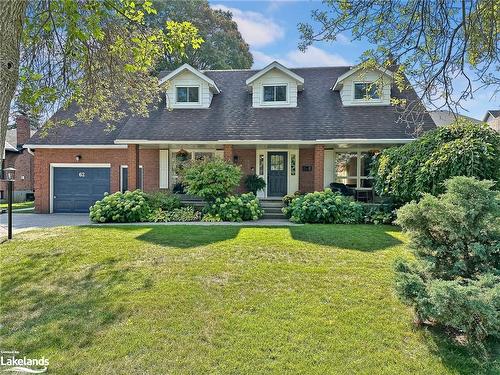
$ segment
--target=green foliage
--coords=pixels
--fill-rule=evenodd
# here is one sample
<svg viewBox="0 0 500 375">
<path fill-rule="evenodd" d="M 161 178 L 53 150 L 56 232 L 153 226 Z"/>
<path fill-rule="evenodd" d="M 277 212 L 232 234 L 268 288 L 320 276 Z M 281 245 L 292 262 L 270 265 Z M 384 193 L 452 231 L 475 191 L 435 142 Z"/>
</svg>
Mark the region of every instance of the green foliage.
<svg viewBox="0 0 500 375">
<path fill-rule="evenodd" d="M 244 183 L 247 190 L 251 192 L 256 195 L 257 191 L 261 190 L 265 188 L 266 184 L 265 180 L 261 177 L 256 175 L 257 174 L 250 174 L 245 177 Z"/>
<path fill-rule="evenodd" d="M 204 215 L 203 214 L 202 221 L 205 222 L 221 222 L 222 220 L 218 214 L 212 214 L 208 213 Z"/>
<path fill-rule="evenodd" d="M 309 193 L 305 195 L 293 199 L 289 205 L 283 208 L 283 212 L 292 222 L 301 223 L 326 223 L 347 224 L 360 223 L 363 217 L 363 208 L 360 204 L 349 199 L 327 188 L 322 192 Z"/>
<path fill-rule="evenodd" d="M 39 1 L 28 2 L 21 43 L 22 57 L 19 68 L 19 82 L 15 102 L 36 117 L 54 113 L 54 108 L 75 103 L 79 110 L 75 120 L 91 123 L 94 119 L 106 123 L 110 129 L 128 114 L 147 116 L 152 105 L 156 103 L 160 89 L 157 78 L 152 75 L 157 63 L 166 53 L 184 56 L 186 48 L 197 50 L 203 41 L 196 28 L 191 23 L 165 20 L 160 28 L 145 24 L 145 17 L 157 14 L 150 1 L 111 0 L 107 1 L 54 0 L 49 2 Z M 47 124 L 47 128 L 69 124 L 55 118 Z"/>
<path fill-rule="evenodd" d="M 461 121 L 446 127 L 442 127 L 428 132 L 418 139 L 403 146 L 385 149 L 377 158 L 372 168 L 372 173 L 375 178 L 375 189 L 379 195 L 392 197 L 398 204 L 420 199 L 423 193 L 429 193 L 436 195 L 443 192 L 444 187 L 443 181 L 451 177 L 462 175 L 475 177 L 481 179 L 490 179 L 496 181 L 500 179 L 500 135 L 483 124 L 476 124 L 465 121 Z"/>
<path fill-rule="evenodd" d="M 362 205 L 364 212 L 364 222 L 368 224 L 392 224 L 396 219 L 396 211 L 392 205 L 382 204 L 364 204 Z"/>
<path fill-rule="evenodd" d="M 157 66 L 157 70 L 172 70 L 184 63 L 188 63 L 197 69 L 246 69 L 251 67 L 253 63 L 253 58 L 249 50 L 248 44 L 244 41 L 230 12 L 213 9 L 206 0 L 179 0 L 175 1 L 155 1 L 154 6 L 158 12 L 153 16 L 146 17 L 146 23 L 161 28 L 166 20 L 180 21 L 188 21 L 197 28 L 200 36 L 205 40 L 198 50 L 188 46 L 184 55 L 177 52 L 166 54 Z"/>
<path fill-rule="evenodd" d="M 223 198 L 216 198 L 215 202 L 207 206 L 206 209 L 207 214 L 217 218 L 223 221 L 239 222 L 242 221 L 257 220 L 262 217 L 263 211 L 258 200 L 253 193 L 247 193 L 236 196 L 230 196 Z"/>
<path fill-rule="evenodd" d="M 446 192 L 438 197 L 426 193 L 419 203 L 410 203 L 399 209 L 397 223 L 409 233 L 416 260 L 411 262 L 401 260 L 396 265 L 396 288 L 401 298 L 414 307 L 419 319 L 434 321 L 464 333 L 471 344 L 481 347 L 481 342 L 489 335 L 500 335 L 500 193 L 492 190 L 493 183 L 489 181 L 481 181 L 467 177 L 455 177 L 445 182 Z"/>
<path fill-rule="evenodd" d="M 222 198 L 228 195 L 239 185 L 242 175 L 240 167 L 225 161 L 222 159 L 216 158 L 210 160 L 196 161 L 182 170 L 182 181 L 186 188 L 187 194 L 197 196 L 209 202 L 213 202 L 217 198 Z"/>
<path fill-rule="evenodd" d="M 90 207 L 90 212 L 89 216 L 91 221 L 99 223 L 114 222 L 126 223 L 127 222 L 136 222 L 147 221 L 150 213 L 150 209 L 145 194 L 141 190 L 136 190 L 132 192 L 128 191 L 124 193 L 118 192 L 111 194 L 105 194 L 104 198 Z"/>
<path fill-rule="evenodd" d="M 201 217 L 201 213 L 193 208 L 192 206 L 186 206 L 188 207 L 177 208 L 170 211 L 166 212 L 166 216 L 165 221 L 168 222 L 185 222 L 200 221 Z"/>
<path fill-rule="evenodd" d="M 302 195 L 303 194 L 299 191 L 295 191 L 294 193 L 288 194 L 283 197 L 282 200 L 285 205 L 285 206 L 289 206 L 290 204 L 293 200 L 294 199 Z"/>
<path fill-rule="evenodd" d="M 181 204 L 180 199 L 176 196 L 172 194 L 159 191 L 156 192 L 146 193 L 145 196 L 152 211 L 153 210 L 160 209 L 164 211 L 170 211 L 176 208 L 180 208 Z"/>
</svg>

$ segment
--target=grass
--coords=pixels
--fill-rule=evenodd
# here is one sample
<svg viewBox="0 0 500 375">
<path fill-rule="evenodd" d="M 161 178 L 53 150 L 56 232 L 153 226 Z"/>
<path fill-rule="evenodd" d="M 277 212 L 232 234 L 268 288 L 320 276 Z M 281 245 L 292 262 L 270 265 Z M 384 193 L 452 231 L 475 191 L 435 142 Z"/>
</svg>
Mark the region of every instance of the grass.
<svg viewBox="0 0 500 375">
<path fill-rule="evenodd" d="M 285 228 L 261 228 L 226 226 L 80 227 L 27 232 L 16 235 L 16 239 L 1 246 L 1 340 L 3 350 L 16 349 L 23 355 L 50 358 L 49 372 L 59 374 L 450 374 L 499 373 L 499 362 L 479 360 L 438 333 L 412 326 L 412 312 L 395 297 L 392 287 L 393 277 L 391 265 L 396 256 L 407 256 L 404 236 L 393 227 L 379 226 L 306 226 Z"/>
<path fill-rule="evenodd" d="M 27 201 L 23 202 L 13 203 L 13 210 L 24 209 L 30 208 L 34 208 L 34 201 Z M 8 207 L 8 204 L 6 203 L 0 203 L 0 209 L 3 209 Z"/>
</svg>

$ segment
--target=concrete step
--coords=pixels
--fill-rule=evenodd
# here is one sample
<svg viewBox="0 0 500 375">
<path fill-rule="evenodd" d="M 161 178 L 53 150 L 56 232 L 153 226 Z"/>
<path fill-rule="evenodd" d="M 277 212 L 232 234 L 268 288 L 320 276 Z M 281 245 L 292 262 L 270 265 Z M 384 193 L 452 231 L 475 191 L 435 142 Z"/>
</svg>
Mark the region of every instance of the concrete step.
<svg viewBox="0 0 500 375">
<path fill-rule="evenodd" d="M 282 202 L 260 202 L 262 207 L 276 208 L 280 208 L 284 206 Z"/>
<path fill-rule="evenodd" d="M 282 213 L 270 213 L 264 212 L 263 218 L 266 219 L 286 219 L 285 215 Z"/>
<path fill-rule="evenodd" d="M 282 208 L 280 207 L 263 207 L 264 212 L 267 213 L 282 213 Z"/>
</svg>

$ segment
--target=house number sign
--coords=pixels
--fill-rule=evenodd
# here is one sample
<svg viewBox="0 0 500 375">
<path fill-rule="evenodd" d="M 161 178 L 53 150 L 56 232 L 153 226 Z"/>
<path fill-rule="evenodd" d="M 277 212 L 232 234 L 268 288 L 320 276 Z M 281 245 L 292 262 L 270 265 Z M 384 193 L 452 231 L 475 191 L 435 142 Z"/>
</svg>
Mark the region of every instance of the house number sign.
<svg viewBox="0 0 500 375">
<path fill-rule="evenodd" d="M 79 172 L 78 175 L 79 177 L 84 178 L 85 176 L 85 172 Z"/>
</svg>

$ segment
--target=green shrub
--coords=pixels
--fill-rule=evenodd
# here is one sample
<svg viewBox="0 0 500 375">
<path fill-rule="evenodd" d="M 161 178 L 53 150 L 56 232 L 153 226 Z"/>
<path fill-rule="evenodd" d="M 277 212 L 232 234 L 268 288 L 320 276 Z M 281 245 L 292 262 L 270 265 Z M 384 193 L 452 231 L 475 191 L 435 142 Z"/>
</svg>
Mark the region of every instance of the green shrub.
<svg viewBox="0 0 500 375">
<path fill-rule="evenodd" d="M 396 219 L 396 211 L 392 205 L 382 204 L 362 204 L 364 212 L 364 222 L 368 224 L 392 224 Z"/>
<path fill-rule="evenodd" d="M 297 191 L 291 194 L 288 194 L 283 197 L 282 200 L 285 206 L 289 206 L 290 204 L 293 200 L 294 199 L 302 195 L 303 194 L 299 191 Z"/>
<path fill-rule="evenodd" d="M 152 210 L 149 215 L 148 217 L 148 221 L 153 222 L 165 222 L 167 218 L 167 213 L 160 208 L 155 208 L 157 209 Z"/>
<path fill-rule="evenodd" d="M 91 221 L 100 223 L 111 222 L 118 222 L 122 223 L 129 222 L 136 222 L 147 221 L 150 213 L 150 208 L 144 193 L 138 189 L 132 192 L 128 191 L 124 193 L 118 192 L 111 194 L 105 194 L 104 198 L 90 207 L 90 212 L 89 216 Z"/>
<path fill-rule="evenodd" d="M 214 203 L 210 204 L 206 207 L 207 214 L 218 217 L 223 221 L 228 221 L 237 222 L 242 221 L 257 220 L 262 217 L 263 211 L 258 200 L 253 193 L 246 193 L 239 196 L 231 196 L 223 198 L 217 198 Z"/>
<path fill-rule="evenodd" d="M 213 202 L 217 198 L 222 198 L 227 196 L 239 185 L 242 175 L 240 167 L 233 164 L 217 158 L 209 160 L 197 161 L 182 170 L 182 180 L 187 194 L 197 196 L 209 202 Z"/>
<path fill-rule="evenodd" d="M 390 196 L 399 204 L 421 199 L 423 193 L 438 195 L 444 191 L 443 181 L 451 177 L 462 175 L 497 181 L 500 179 L 500 134 L 489 128 L 484 124 L 477 124 L 462 120 L 454 124 L 425 133 L 422 137 L 403 146 L 385 149 L 378 155 L 372 167 L 372 174 L 375 178 L 375 190 L 381 196 Z"/>
<path fill-rule="evenodd" d="M 146 193 L 145 196 L 152 211 L 159 209 L 166 211 L 170 211 L 176 208 L 181 208 L 181 202 L 179 198 L 175 195 L 168 193 L 166 193 L 159 191 L 151 193 Z"/>
<path fill-rule="evenodd" d="M 455 177 L 445 182 L 446 193 L 436 197 L 426 193 L 419 203 L 410 203 L 399 209 L 397 223 L 410 235 L 410 245 L 417 259 L 411 262 L 400 260 L 396 263 L 396 289 L 402 300 L 413 306 L 419 319 L 433 321 L 464 333 L 469 343 L 482 348 L 481 342 L 488 336 L 499 336 L 500 329 L 500 193 L 492 190 L 493 185 L 492 181 L 481 181 L 467 177 Z"/>
<path fill-rule="evenodd" d="M 190 206 L 186 206 L 188 207 L 177 208 L 170 211 L 165 212 L 165 222 L 184 222 L 201 221 L 201 213 Z"/>
<path fill-rule="evenodd" d="M 207 213 L 208 214 L 203 215 L 202 220 L 202 221 L 207 222 L 221 222 L 222 220 L 219 215 L 215 215 Z"/>
<path fill-rule="evenodd" d="M 288 218 L 293 222 L 300 223 L 331 223 L 348 224 L 361 222 L 363 217 L 363 208 L 360 204 L 349 199 L 327 188 L 322 192 L 309 193 L 303 196 L 300 196 L 292 200 L 289 206 L 284 207 L 283 211 Z"/>
<path fill-rule="evenodd" d="M 266 185 L 265 180 L 261 177 L 256 175 L 256 174 L 246 175 L 244 182 L 246 189 L 256 195 L 258 191 L 264 189 Z"/>
</svg>

